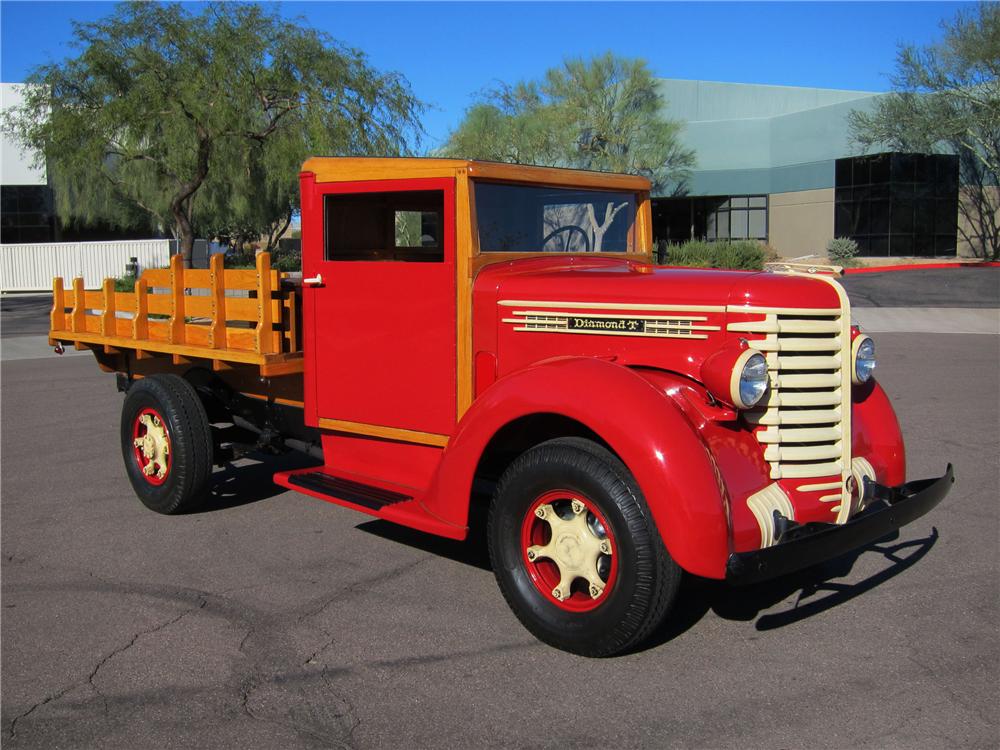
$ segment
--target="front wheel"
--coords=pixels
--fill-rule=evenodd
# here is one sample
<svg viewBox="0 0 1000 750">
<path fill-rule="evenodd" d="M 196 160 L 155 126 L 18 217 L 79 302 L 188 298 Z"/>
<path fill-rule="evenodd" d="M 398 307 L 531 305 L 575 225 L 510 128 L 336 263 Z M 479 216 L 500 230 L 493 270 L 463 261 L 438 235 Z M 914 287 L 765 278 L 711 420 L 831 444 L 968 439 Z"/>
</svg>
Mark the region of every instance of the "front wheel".
<svg viewBox="0 0 1000 750">
<path fill-rule="evenodd" d="M 488 530 L 491 561 L 500 589 L 520 621 L 539 639 L 557 648 L 587 656 L 611 656 L 641 643 L 663 619 L 679 587 L 680 571 L 667 552 L 632 473 L 611 453 L 593 442 L 572 437 L 542 443 L 518 457 L 502 475 L 491 507 Z"/>
<path fill-rule="evenodd" d="M 150 509 L 163 514 L 175 514 L 194 509 L 206 496 L 211 476 L 213 448 L 210 425 L 204 408 L 193 387 L 181 377 L 171 374 L 160 374 L 140 379 L 129 389 L 123 407 L 121 422 L 121 448 L 128 476 L 136 495 Z"/>
</svg>

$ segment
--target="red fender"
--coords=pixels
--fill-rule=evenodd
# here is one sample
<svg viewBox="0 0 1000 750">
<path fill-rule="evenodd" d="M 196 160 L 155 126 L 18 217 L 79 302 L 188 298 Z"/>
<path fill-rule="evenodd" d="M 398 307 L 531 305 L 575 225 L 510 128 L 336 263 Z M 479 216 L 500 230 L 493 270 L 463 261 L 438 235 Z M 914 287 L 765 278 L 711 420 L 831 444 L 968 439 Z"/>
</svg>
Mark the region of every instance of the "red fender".
<svg viewBox="0 0 1000 750">
<path fill-rule="evenodd" d="M 879 384 L 873 378 L 868 384 L 853 387 L 852 434 L 852 455 L 867 457 L 875 470 L 877 482 L 889 486 L 897 486 L 906 482 L 906 466 L 904 442 L 898 420 L 888 397 Z"/>
<path fill-rule="evenodd" d="M 535 414 L 557 414 L 579 422 L 601 437 L 631 470 L 649 506 L 669 553 L 682 568 L 694 574 L 716 578 L 724 577 L 729 548 L 728 518 L 726 494 L 712 455 L 677 405 L 638 373 L 622 366 L 594 358 L 566 357 L 544 361 L 500 379 L 479 396 L 463 418 L 443 454 L 440 465 L 423 501 L 426 510 L 443 521 L 464 527 L 468 521 L 468 501 L 477 464 L 491 439 L 501 428 L 519 418 Z"/>
</svg>

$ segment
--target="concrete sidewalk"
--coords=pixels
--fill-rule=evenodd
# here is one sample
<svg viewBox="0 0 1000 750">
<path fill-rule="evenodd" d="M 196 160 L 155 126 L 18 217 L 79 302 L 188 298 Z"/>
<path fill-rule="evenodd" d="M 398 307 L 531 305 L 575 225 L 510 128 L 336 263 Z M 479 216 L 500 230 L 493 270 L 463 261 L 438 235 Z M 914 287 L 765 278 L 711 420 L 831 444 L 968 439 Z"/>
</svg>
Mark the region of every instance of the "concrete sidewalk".
<svg viewBox="0 0 1000 750">
<path fill-rule="evenodd" d="M 987 334 L 1000 335 L 1000 309 L 983 308 L 915 307 L 865 307 L 853 306 L 852 317 L 867 333 L 932 333 L 955 334 Z"/>
</svg>

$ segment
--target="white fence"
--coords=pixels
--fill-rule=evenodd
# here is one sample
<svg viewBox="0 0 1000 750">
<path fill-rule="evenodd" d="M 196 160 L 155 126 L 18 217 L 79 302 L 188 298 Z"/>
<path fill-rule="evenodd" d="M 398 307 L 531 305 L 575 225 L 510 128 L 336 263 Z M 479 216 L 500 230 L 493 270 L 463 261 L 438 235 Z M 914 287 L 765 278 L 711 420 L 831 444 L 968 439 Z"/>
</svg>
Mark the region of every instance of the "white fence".
<svg viewBox="0 0 1000 750">
<path fill-rule="evenodd" d="M 125 266 L 133 256 L 137 258 L 140 270 L 168 266 L 172 240 L 136 240 L 130 241 L 63 243 L 43 243 L 0 245 L 0 291 L 51 291 L 53 277 L 60 276 L 68 281 L 82 275 L 87 289 L 99 287 L 104 278 L 122 276 L 125 272 Z"/>
</svg>

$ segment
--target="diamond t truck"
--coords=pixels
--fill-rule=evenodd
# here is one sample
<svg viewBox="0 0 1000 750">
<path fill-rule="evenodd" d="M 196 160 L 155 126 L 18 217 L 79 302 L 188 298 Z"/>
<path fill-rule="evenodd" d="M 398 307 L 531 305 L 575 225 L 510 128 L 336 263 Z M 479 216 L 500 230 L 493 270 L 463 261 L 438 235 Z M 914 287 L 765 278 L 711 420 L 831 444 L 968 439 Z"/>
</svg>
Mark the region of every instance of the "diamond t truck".
<svg viewBox="0 0 1000 750">
<path fill-rule="evenodd" d="M 583 655 L 608 656 L 635 647 L 667 617 L 683 572 L 742 585 L 788 573 L 860 548 L 928 512 L 948 493 L 954 474 L 907 483 L 903 439 L 889 399 L 873 375 L 876 345 L 852 323 L 849 300 L 831 267 L 778 266 L 763 272 L 679 269 L 654 266 L 649 181 L 636 176 L 445 159 L 311 158 L 301 171 L 302 275 L 279 274 L 262 253 L 253 269 L 226 269 L 217 254 L 206 269 L 186 269 L 176 255 L 167 269 L 143 270 L 132 292 L 116 292 L 111 279 L 96 291 L 55 279 L 50 343 L 89 349 L 125 392 L 120 432 L 125 470 L 141 503 L 162 514 L 195 509 L 210 490 L 212 469 L 251 450 L 309 450 L 323 465 L 276 472 L 274 482 L 291 490 L 431 534 L 463 541 L 485 516 L 485 540 L 501 593 L 526 628 L 547 644 Z"/>
</svg>

